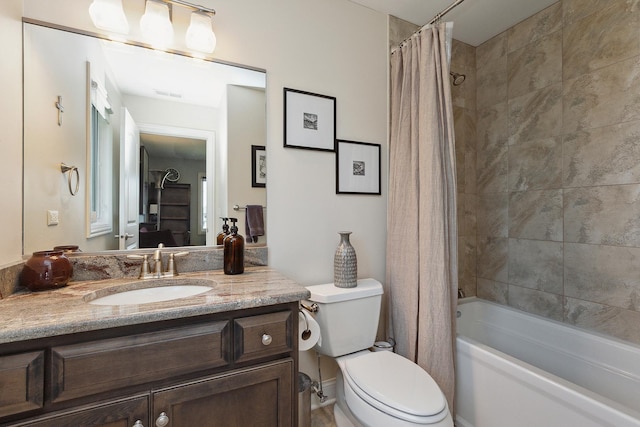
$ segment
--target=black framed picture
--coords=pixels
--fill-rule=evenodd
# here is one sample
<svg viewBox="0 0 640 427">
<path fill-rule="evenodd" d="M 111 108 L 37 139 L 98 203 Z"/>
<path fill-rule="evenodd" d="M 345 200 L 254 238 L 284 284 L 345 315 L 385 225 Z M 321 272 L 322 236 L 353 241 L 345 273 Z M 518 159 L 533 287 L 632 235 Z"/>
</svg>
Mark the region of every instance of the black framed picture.
<svg viewBox="0 0 640 427">
<path fill-rule="evenodd" d="M 338 140 L 336 146 L 336 194 L 362 194 L 381 195 L 381 145 L 377 144 L 343 140 Z"/>
<path fill-rule="evenodd" d="M 284 88 L 284 147 L 298 148 L 325 151 L 335 151 L 336 137 L 336 98 L 332 97 L 288 88 Z"/>
<path fill-rule="evenodd" d="M 252 145 L 251 148 L 252 181 L 252 187 L 266 187 L 266 153 L 265 146 Z"/>
</svg>

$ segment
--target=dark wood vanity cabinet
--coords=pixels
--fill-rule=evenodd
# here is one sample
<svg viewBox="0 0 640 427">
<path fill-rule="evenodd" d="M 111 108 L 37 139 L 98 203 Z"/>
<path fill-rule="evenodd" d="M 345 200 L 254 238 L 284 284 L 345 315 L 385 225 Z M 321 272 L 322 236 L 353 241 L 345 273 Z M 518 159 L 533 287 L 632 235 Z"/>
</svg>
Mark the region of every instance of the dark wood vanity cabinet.
<svg viewBox="0 0 640 427">
<path fill-rule="evenodd" d="M 40 348 L 8 355 L 11 345 L 0 346 L 0 426 L 60 426 L 147 427 L 151 426 L 186 427 L 240 427 L 253 426 L 276 427 L 295 426 L 297 418 L 297 339 L 297 302 L 178 320 L 44 339 Z M 37 347 L 40 343 L 36 341 L 27 345 Z"/>
</svg>

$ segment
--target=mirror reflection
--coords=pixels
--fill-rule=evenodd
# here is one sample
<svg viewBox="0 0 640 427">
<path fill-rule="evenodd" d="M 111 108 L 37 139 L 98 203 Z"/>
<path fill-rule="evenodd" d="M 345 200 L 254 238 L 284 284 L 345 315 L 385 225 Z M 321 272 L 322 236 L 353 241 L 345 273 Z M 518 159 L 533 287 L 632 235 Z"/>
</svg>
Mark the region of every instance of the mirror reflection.
<svg viewBox="0 0 640 427">
<path fill-rule="evenodd" d="M 245 209 L 233 210 L 234 205 L 266 205 L 266 188 L 252 186 L 252 146 L 265 146 L 265 73 L 247 68 L 197 60 L 183 55 L 165 53 L 29 23 L 24 23 L 24 254 L 61 245 L 77 245 L 85 252 L 153 247 L 160 243 L 170 246 L 216 245 L 215 237 L 222 225 L 221 217 L 236 216 L 243 225 Z M 77 176 L 80 180 L 77 195 L 69 190 L 76 185 Z M 61 163 L 78 170 L 62 172 Z M 257 243 L 264 244 L 267 236 L 259 236 Z"/>
</svg>

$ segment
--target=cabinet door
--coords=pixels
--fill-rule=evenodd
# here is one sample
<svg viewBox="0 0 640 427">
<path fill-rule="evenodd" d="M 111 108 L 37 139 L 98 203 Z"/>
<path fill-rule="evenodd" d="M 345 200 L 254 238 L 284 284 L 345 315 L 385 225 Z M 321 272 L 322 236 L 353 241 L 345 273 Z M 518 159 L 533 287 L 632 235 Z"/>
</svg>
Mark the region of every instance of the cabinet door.
<svg viewBox="0 0 640 427">
<path fill-rule="evenodd" d="M 39 427 L 147 427 L 152 425 L 148 423 L 149 395 L 140 395 L 132 398 L 109 402 L 104 404 L 87 406 L 80 409 L 47 415 L 34 420 L 10 425 L 16 427 L 20 426 Z"/>
<path fill-rule="evenodd" d="M 8 415 L 39 408 L 43 406 L 44 374 L 44 351 L 35 352 L 4 356 L 0 357 L 0 416 Z"/>
<path fill-rule="evenodd" d="M 154 392 L 152 407 L 153 422 L 164 412 L 168 418 L 167 426 L 176 427 L 289 427 L 293 426 L 293 358 L 228 373 Z"/>
</svg>

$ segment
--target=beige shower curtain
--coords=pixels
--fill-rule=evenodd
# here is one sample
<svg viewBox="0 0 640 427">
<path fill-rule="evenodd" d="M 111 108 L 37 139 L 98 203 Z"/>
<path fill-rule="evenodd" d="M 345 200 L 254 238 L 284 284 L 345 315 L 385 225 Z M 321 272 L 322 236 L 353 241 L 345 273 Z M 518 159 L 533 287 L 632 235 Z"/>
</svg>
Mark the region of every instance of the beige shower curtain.
<svg viewBox="0 0 640 427">
<path fill-rule="evenodd" d="M 395 339 L 397 351 L 422 367 L 436 380 L 448 400 L 450 410 L 454 411 L 455 318 L 457 303 L 457 250 L 455 145 L 445 22 L 424 28 L 391 54 L 391 119 L 389 193 L 386 289 L 389 303 L 389 333 Z"/>
</svg>

